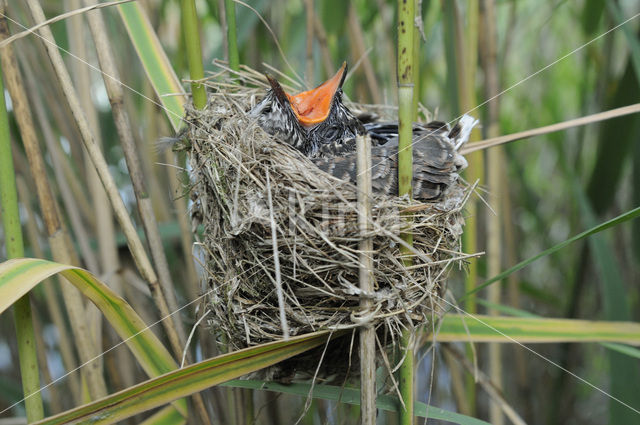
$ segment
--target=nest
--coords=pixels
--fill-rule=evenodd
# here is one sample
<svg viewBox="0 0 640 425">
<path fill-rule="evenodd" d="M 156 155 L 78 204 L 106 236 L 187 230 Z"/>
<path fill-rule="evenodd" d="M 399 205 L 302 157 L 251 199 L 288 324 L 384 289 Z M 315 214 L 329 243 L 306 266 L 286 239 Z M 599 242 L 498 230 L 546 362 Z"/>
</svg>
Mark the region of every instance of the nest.
<svg viewBox="0 0 640 425">
<path fill-rule="evenodd" d="M 201 225 L 201 260 L 210 294 L 207 307 L 212 313 L 210 323 L 232 350 L 281 339 L 283 335 L 276 284 L 280 274 L 287 324 L 291 336 L 327 329 L 355 328 L 365 323 L 375 326 L 379 334 L 394 337 L 403 329 L 425 325 L 441 314 L 437 301 L 442 294 L 449 269 L 464 256 L 459 253 L 463 222 L 461 211 L 470 190 L 461 183 L 450 187 L 441 202 L 429 203 L 373 193 L 373 230 L 364 236 L 357 227 L 356 187 L 319 170 L 303 154 L 265 133 L 246 113 L 264 96 L 265 87 L 254 73 L 245 73 L 241 78 L 223 78 L 212 84 L 207 105 L 203 110 L 188 109 L 187 116 L 188 127 L 184 138 L 190 162 L 190 192 L 194 225 Z M 373 238 L 375 292 L 364 295 L 358 285 L 358 244 L 365 237 Z M 402 266 L 400 232 L 413 233 L 413 266 Z M 369 311 L 361 311 L 360 298 L 371 297 L 374 307 Z M 400 214 L 411 210 L 415 217 L 410 223 Z M 275 253 L 272 232 L 275 227 L 277 249 Z M 247 88 L 247 80 L 256 86 Z"/>
</svg>

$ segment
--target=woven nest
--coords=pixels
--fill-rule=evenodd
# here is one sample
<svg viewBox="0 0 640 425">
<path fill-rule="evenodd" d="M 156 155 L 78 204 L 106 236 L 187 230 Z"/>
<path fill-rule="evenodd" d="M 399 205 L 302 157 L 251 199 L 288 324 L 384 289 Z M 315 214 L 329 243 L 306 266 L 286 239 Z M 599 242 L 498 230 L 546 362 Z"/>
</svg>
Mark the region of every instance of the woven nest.
<svg viewBox="0 0 640 425">
<path fill-rule="evenodd" d="M 203 226 L 201 260 L 207 286 L 211 289 L 208 306 L 212 316 L 210 323 L 232 350 L 281 339 L 283 331 L 276 288 L 277 276 L 271 226 L 276 228 L 276 242 L 287 323 L 292 336 L 324 329 L 354 328 L 364 323 L 372 324 L 380 334 L 393 337 L 403 329 L 424 325 L 440 315 L 437 299 L 442 295 L 448 270 L 463 257 L 460 248 L 463 220 L 461 211 L 470 191 L 462 182 L 450 187 L 441 202 L 427 204 L 405 198 L 375 194 L 372 202 L 373 230 L 364 236 L 357 228 L 356 187 L 320 171 L 303 154 L 265 133 L 246 113 L 264 96 L 266 86 L 258 73 L 248 71 L 233 79 L 222 77 L 208 82 L 210 89 L 208 104 L 204 110 L 188 109 L 184 148 L 189 154 L 193 224 Z M 364 295 L 358 286 L 358 244 L 365 237 L 373 237 L 375 293 Z M 400 260 L 400 232 L 413 233 L 413 266 L 405 269 Z M 371 297 L 374 307 L 369 311 L 361 311 L 361 296 Z M 414 211 L 414 219 L 409 225 L 400 212 Z M 353 110 L 366 110 L 358 105 L 349 104 Z"/>
</svg>

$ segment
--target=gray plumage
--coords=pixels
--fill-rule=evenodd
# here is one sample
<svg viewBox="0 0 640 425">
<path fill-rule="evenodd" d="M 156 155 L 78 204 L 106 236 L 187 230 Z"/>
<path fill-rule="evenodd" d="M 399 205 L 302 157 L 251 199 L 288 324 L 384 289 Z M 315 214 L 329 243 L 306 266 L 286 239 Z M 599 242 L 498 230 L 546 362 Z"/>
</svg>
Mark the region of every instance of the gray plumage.
<svg viewBox="0 0 640 425">
<path fill-rule="evenodd" d="M 398 122 L 376 122 L 363 124 L 342 102 L 342 91 L 339 87 L 332 96 L 329 115 L 322 122 L 310 127 L 303 126 L 294 113 L 289 98 L 276 80 L 267 75 L 271 88 L 263 99 L 250 112 L 265 131 L 302 152 L 320 169 L 338 178 L 355 184 L 357 175 L 355 138 L 359 135 L 370 134 L 372 142 L 372 184 L 374 191 L 392 195 L 398 195 L 397 155 L 398 151 Z M 459 172 L 467 166 L 467 162 L 458 150 L 467 141 L 471 129 L 477 124 L 477 120 L 465 115 L 453 129 L 444 122 L 433 122 L 426 124 L 413 124 L 413 198 L 430 201 L 439 200 L 448 187 L 457 181 Z"/>
<path fill-rule="evenodd" d="M 460 133 L 456 126 L 452 131 L 444 123 L 438 123 L 443 130 L 426 129 L 414 136 L 413 149 L 413 176 L 412 189 L 414 198 L 424 200 L 439 200 L 448 187 L 457 181 L 459 172 L 467 166 L 466 160 L 456 151 L 457 137 Z M 398 138 L 395 136 L 383 145 L 371 147 L 372 166 L 372 186 L 374 191 L 396 195 L 398 194 Z M 356 151 L 351 151 L 338 158 L 325 157 L 312 159 L 315 165 L 322 170 L 342 180 L 356 182 L 357 177 L 356 162 Z"/>
</svg>

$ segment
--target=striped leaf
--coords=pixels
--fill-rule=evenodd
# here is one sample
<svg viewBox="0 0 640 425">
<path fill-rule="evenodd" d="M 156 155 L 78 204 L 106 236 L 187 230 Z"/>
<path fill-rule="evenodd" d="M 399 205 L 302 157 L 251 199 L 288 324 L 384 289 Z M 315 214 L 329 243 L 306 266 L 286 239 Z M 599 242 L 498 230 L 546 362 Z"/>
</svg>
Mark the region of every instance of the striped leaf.
<svg viewBox="0 0 640 425">
<path fill-rule="evenodd" d="M 436 337 L 439 342 L 461 341 L 488 342 L 548 343 L 569 342 L 617 342 L 632 345 L 640 345 L 640 323 L 628 322 L 593 321 L 582 320 L 521 317 L 488 316 L 482 315 L 466 316 L 455 314 L 445 316 Z"/>
<path fill-rule="evenodd" d="M 327 330 L 297 337 L 284 341 L 278 341 L 234 352 L 203 361 L 149 380 L 104 398 L 36 423 L 49 425 L 74 423 L 80 421 L 101 424 L 113 423 L 153 408 L 161 406 L 179 398 L 187 396 L 213 386 L 274 364 L 325 343 L 332 336 Z"/>
<path fill-rule="evenodd" d="M 117 6 L 130 38 L 141 61 L 146 74 L 175 132 L 179 129 L 184 113 L 184 105 L 186 100 L 184 90 L 168 58 L 165 53 L 155 32 L 152 27 L 148 17 L 139 2 L 132 2 Z"/>
<path fill-rule="evenodd" d="M 98 307 L 117 333 L 126 343 L 142 367 L 149 376 L 154 377 L 176 369 L 177 365 L 168 351 L 127 302 L 121 298 L 89 272 L 76 267 L 39 259 L 22 258 L 10 260 L 0 264 L 0 313 L 4 312 L 18 299 L 44 280 L 56 274 L 60 274 L 76 287 Z M 175 405 L 182 415 L 186 416 L 186 405 L 183 400 Z"/>
</svg>

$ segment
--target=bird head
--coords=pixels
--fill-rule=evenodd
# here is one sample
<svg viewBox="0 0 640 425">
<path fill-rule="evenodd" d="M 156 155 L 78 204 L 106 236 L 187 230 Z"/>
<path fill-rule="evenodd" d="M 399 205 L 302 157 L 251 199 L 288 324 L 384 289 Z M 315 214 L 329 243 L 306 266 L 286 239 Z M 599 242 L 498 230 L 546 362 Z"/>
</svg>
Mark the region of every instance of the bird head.
<svg viewBox="0 0 640 425">
<path fill-rule="evenodd" d="M 274 77 L 265 75 L 271 87 L 266 99 L 253 109 L 260 115 L 260 125 L 269 133 L 278 136 L 310 157 L 316 155 L 320 146 L 327 143 L 339 143 L 343 140 L 365 131 L 359 122 L 342 103 L 342 88 L 347 72 L 347 65 L 344 61 L 339 70 L 330 78 L 322 84 L 313 89 L 293 95 L 286 92 Z"/>
<path fill-rule="evenodd" d="M 266 96 L 249 112 L 249 116 L 255 117 L 258 123 L 263 130 L 299 150 L 306 155 L 311 155 L 314 150 L 313 144 L 309 139 L 306 131 L 299 121 L 293 110 L 288 95 L 275 78 L 266 73 L 266 78 L 271 87 Z"/>
</svg>

